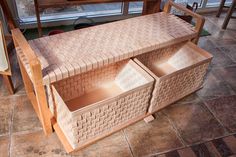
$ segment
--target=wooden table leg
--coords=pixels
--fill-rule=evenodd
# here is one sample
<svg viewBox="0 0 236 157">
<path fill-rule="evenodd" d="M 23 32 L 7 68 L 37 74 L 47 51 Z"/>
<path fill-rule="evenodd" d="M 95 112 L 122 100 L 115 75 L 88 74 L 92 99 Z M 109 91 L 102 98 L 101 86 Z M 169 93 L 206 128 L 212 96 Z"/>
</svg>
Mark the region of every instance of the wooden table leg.
<svg viewBox="0 0 236 157">
<path fill-rule="evenodd" d="M 153 1 L 144 0 L 143 5 L 143 10 L 142 15 L 152 14 L 153 13 L 160 12 L 160 8 L 161 0 L 157 0 Z"/>
<path fill-rule="evenodd" d="M 10 94 L 14 94 L 14 88 L 11 78 L 11 76 L 5 75 L 3 75 L 3 79 L 4 83 L 6 86 Z"/>
<path fill-rule="evenodd" d="M 222 27 L 222 29 L 226 29 L 227 26 L 229 21 L 232 16 L 232 14 L 235 8 L 236 4 L 236 0 L 233 0 L 233 1 L 228 11 L 223 24 Z"/>
<path fill-rule="evenodd" d="M 37 22 L 38 31 L 39 37 L 42 37 L 42 27 L 40 19 L 40 13 L 39 9 L 38 0 L 34 0 L 35 8 L 35 10 Z"/>
<path fill-rule="evenodd" d="M 216 17 L 220 17 L 220 15 L 224 7 L 225 1 L 227 0 L 221 0 L 221 2 L 217 13 Z"/>
</svg>

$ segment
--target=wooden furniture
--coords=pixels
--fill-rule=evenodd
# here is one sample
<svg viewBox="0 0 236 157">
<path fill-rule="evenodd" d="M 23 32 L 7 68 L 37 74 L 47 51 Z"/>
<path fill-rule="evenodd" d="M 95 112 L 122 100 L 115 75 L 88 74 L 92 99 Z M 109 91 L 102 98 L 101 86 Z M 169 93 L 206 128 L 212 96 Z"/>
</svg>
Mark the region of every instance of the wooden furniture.
<svg viewBox="0 0 236 157">
<path fill-rule="evenodd" d="M 14 88 L 11 77 L 11 69 L 8 54 L 7 50 L 6 41 L 12 41 L 12 37 L 9 35 L 4 35 L 4 30 L 3 32 L 1 21 L 0 22 L 0 29 L 1 33 L 0 37 L 1 37 L 3 42 L 7 60 L 8 62 L 8 69 L 5 71 L 0 72 L 0 73 L 3 77 L 4 84 L 5 84 L 10 94 L 14 94 Z M 14 29 L 16 26 L 15 22 L 14 21 L 11 13 L 6 0 L 1 0 L 0 3 L 1 6 L 4 13 L 5 18 L 6 17 L 8 25 L 10 29 Z"/>
<path fill-rule="evenodd" d="M 177 16 L 189 23 L 193 22 L 192 21 L 192 16 L 188 15 L 183 15 L 185 14 L 181 15 L 178 15 L 177 13 L 176 17 Z M 196 12 L 196 11 L 198 8 L 198 3 L 196 2 L 194 2 L 191 7 L 188 3 L 186 7 L 186 8 L 194 12 Z"/>
<path fill-rule="evenodd" d="M 199 33 L 204 22 L 204 18 L 170 1 L 165 6 L 165 12 L 157 13 L 101 25 L 45 37 L 33 40 L 28 42 L 18 28 L 12 31 L 13 38 L 24 83 L 27 94 L 42 124 L 45 134 L 51 134 L 53 127 L 67 152 L 82 148 L 152 114 L 147 112 L 148 108 L 147 101 L 153 94 L 153 78 L 148 76 L 146 72 L 130 59 L 130 58 L 154 51 L 167 48 L 188 41 L 197 41 Z M 195 27 L 175 16 L 168 13 L 172 5 L 186 12 L 196 18 L 197 23 Z"/>
<path fill-rule="evenodd" d="M 231 19 L 229 18 L 234 18 L 236 17 L 232 16 L 234 10 L 236 6 L 236 0 L 232 0 L 232 3 L 230 7 L 229 6 L 225 6 L 225 1 L 227 0 L 221 0 L 221 2 L 217 13 L 216 17 L 220 17 L 221 11 L 222 13 L 223 8 L 229 8 L 229 9 L 226 16 L 222 26 L 222 29 L 226 29 L 229 21 Z"/>
<path fill-rule="evenodd" d="M 11 29 L 16 28 L 16 25 L 13 19 L 12 13 L 11 12 L 8 6 L 8 4 L 6 0 L 1 0 L 0 3 L 1 6 L 3 10 L 5 16 L 7 20 L 8 24 L 10 28 Z"/>
<path fill-rule="evenodd" d="M 10 94 L 14 94 L 14 89 L 13 84 L 11 78 L 11 68 L 9 59 L 7 50 L 6 43 L 3 30 L 1 20 L 0 22 L 0 50 L 1 56 L 0 54 L 1 61 L 0 65 L 2 66 L 2 68 L 0 67 L 0 73 L 3 77 L 4 84 L 5 84 Z"/>
<path fill-rule="evenodd" d="M 137 1 L 142 1 L 144 2 L 142 15 L 143 14 L 144 15 L 152 13 L 155 13 L 160 11 L 160 6 L 161 0 L 87 0 L 83 1 L 79 0 L 53 0 L 55 1 L 49 0 L 34 0 L 35 5 L 35 9 L 37 21 L 39 37 L 42 37 L 42 27 L 40 17 L 40 10 L 50 8 L 65 6 L 72 5 L 79 5 L 90 4 L 105 3 L 124 2 L 125 5 L 126 3 L 126 10 L 123 11 L 127 13 L 128 13 L 128 2 Z"/>
</svg>

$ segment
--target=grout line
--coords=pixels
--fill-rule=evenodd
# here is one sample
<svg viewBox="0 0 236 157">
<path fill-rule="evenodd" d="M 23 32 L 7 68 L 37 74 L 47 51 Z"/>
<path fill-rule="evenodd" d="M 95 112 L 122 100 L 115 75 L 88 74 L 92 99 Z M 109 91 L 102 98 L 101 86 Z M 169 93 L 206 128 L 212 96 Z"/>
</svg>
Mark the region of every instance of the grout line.
<svg viewBox="0 0 236 157">
<path fill-rule="evenodd" d="M 203 103 L 206 108 L 210 113 L 217 121 L 218 123 L 219 121 L 219 124 L 223 127 L 226 132 L 226 133 L 230 133 L 231 132 L 229 128 L 228 130 L 228 128 L 224 126 L 220 119 L 216 117 L 212 110 L 206 105 L 208 103 L 204 101 L 206 100 L 204 100 L 200 98 L 200 99 Z M 220 98 L 216 98 L 214 99 L 210 99 L 210 101 L 213 100 L 218 99 Z M 230 97 L 228 96 L 222 96 L 225 97 Z"/>
<path fill-rule="evenodd" d="M 199 145 L 200 144 L 204 144 L 210 142 L 214 140 L 223 138 L 231 136 L 236 135 L 235 131 L 234 133 L 230 133 L 229 135 L 220 136 L 215 138 L 212 138 L 212 139 L 199 142 L 197 142 L 193 144 L 188 145 L 186 146 L 173 149 L 172 149 L 158 153 L 154 154 L 151 155 L 155 155 L 153 156 L 158 155 L 159 155 L 167 153 L 172 151 L 184 149 L 189 148 L 193 146 Z"/>
<path fill-rule="evenodd" d="M 18 94 L 15 93 L 14 95 L 7 95 L 3 96 L 5 95 L 1 96 L 0 97 L 2 99 L 7 99 L 15 97 L 27 96 L 27 94 L 26 93 Z"/>
<path fill-rule="evenodd" d="M 122 129 L 122 132 L 129 147 L 132 157 L 134 157 L 134 154 L 131 147 L 131 144 L 129 143 L 127 135 L 125 133 L 124 129 Z"/>
<path fill-rule="evenodd" d="M 176 133 L 177 136 L 180 140 L 183 145 L 183 146 L 187 146 L 187 144 L 182 137 L 178 129 L 174 123 L 164 111 L 160 112 L 164 115 L 171 125 L 172 126 L 172 130 Z"/>
<path fill-rule="evenodd" d="M 34 133 L 43 131 L 43 128 L 38 128 L 40 129 L 30 130 L 20 131 L 12 133 L 12 135 L 15 135 L 13 136 L 18 135 L 24 135 Z"/>
<path fill-rule="evenodd" d="M 12 110 L 11 116 L 11 120 L 9 126 L 9 149 L 8 156 L 11 157 L 12 142 L 12 138 L 13 124 L 14 115 L 15 109 L 15 105 L 16 107 L 15 102 L 12 107 L 13 107 Z"/>
</svg>

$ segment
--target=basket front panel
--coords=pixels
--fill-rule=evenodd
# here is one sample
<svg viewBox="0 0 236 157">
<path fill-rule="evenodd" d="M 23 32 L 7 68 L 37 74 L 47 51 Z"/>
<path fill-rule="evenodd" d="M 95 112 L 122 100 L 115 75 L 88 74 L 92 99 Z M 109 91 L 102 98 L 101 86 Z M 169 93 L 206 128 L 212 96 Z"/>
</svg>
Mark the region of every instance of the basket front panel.
<svg viewBox="0 0 236 157">
<path fill-rule="evenodd" d="M 64 114 L 70 114 L 63 111 L 62 112 L 63 108 L 58 108 L 58 112 L 59 112 L 64 113 L 59 116 L 60 113 L 58 113 L 58 122 L 59 126 L 63 128 L 65 132 L 63 133 L 68 134 L 67 137 L 71 144 L 75 147 L 81 146 L 90 141 L 96 138 L 102 137 L 108 134 L 113 132 L 113 130 L 119 127 L 140 116 L 144 115 L 147 111 L 152 90 L 152 84 L 149 85 L 142 88 L 120 97 L 109 103 L 105 102 L 97 107 L 85 112 L 81 111 L 80 115 L 76 114 L 71 116 L 73 117 L 69 118 Z M 76 122 L 77 124 L 76 126 L 72 126 L 72 122 Z"/>
<path fill-rule="evenodd" d="M 176 74 L 169 77 L 164 78 L 155 83 L 155 88 L 151 102 L 151 105 L 149 109 L 149 112 L 153 112 L 166 106 L 184 97 L 198 89 L 201 86 L 208 67 L 209 63 L 205 63 L 191 69 L 185 70 L 182 72 Z"/>
</svg>

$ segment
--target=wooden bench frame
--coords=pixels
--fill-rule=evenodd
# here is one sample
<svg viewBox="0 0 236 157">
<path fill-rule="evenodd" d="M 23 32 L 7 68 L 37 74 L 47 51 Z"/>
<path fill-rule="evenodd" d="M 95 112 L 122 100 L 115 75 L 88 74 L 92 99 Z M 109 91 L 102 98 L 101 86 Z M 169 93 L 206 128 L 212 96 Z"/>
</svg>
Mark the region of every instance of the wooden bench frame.
<svg viewBox="0 0 236 157">
<path fill-rule="evenodd" d="M 15 47 L 20 49 L 25 56 L 29 64 L 31 75 L 30 77 L 27 72 L 22 62 L 18 56 L 18 60 L 25 88 L 27 95 L 30 100 L 39 119 L 42 125 L 45 134 L 48 135 L 52 133 L 54 129 L 65 148 L 67 152 L 71 152 L 73 150 L 62 131 L 58 125 L 55 118 L 51 112 L 48 105 L 46 93 L 45 88 L 43 84 L 41 65 L 36 55 L 19 29 L 12 30 L 12 35 Z M 170 12 L 171 6 L 173 6 L 183 11 L 197 19 L 196 27 L 195 28 L 199 35 L 204 23 L 204 18 L 201 16 L 194 13 L 180 5 L 176 4 L 170 1 L 166 5 L 164 11 L 168 13 Z M 133 121 L 130 124 L 134 123 L 142 119 L 151 115 L 149 112 L 148 114 Z M 198 40 L 199 36 L 194 39 L 195 44 Z M 127 126 L 122 126 L 119 130 Z M 95 142 L 99 139 L 95 139 L 94 142 Z"/>
</svg>

